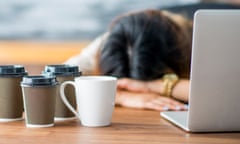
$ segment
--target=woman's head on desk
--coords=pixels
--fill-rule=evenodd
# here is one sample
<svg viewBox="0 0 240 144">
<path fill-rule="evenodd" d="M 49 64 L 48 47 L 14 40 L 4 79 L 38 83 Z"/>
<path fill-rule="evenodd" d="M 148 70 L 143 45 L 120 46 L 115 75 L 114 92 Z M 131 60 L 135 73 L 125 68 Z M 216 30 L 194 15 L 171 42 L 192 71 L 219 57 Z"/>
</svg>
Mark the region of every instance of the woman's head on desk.
<svg viewBox="0 0 240 144">
<path fill-rule="evenodd" d="M 147 10 L 138 12 L 128 13 L 120 16 L 115 19 L 111 25 L 109 30 L 109 34 L 107 38 L 103 43 L 103 47 L 99 55 L 99 70 L 101 74 L 115 76 L 119 78 L 126 77 L 139 80 L 151 80 L 161 78 L 166 73 L 175 73 L 181 77 L 188 78 L 190 70 L 191 41 L 192 26 L 192 22 L 182 16 L 165 11 L 155 10 Z"/>
<path fill-rule="evenodd" d="M 109 75 L 118 77 L 116 99 L 115 104 L 126 107 L 148 109 L 161 111 L 166 110 L 186 110 L 185 104 L 178 101 L 178 100 L 186 102 L 188 101 L 188 93 L 189 81 L 185 79 L 189 77 L 190 69 L 191 44 L 192 26 L 192 22 L 180 15 L 158 10 L 145 10 L 136 12 L 124 14 L 116 18 L 110 26 L 109 31 L 96 39 L 85 48 L 80 54 L 69 59 L 66 63 L 71 64 L 77 64 L 83 72 L 83 74 L 96 74 L 95 69 L 99 75 Z"/>
</svg>

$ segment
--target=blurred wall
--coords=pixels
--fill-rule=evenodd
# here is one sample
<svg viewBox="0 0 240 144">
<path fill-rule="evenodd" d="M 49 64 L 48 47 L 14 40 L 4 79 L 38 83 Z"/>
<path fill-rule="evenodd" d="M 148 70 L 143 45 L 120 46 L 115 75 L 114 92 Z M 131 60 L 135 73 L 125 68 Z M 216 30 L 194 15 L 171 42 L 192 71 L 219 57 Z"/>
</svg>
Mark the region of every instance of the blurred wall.
<svg viewBox="0 0 240 144">
<path fill-rule="evenodd" d="M 159 8 L 167 6 L 177 5 L 181 5 L 189 3 L 195 3 L 200 0 L 0 0 L 0 40 L 90 40 L 94 38 L 105 31 L 110 23 L 114 17 L 122 13 L 134 10 L 144 9 L 151 8 Z"/>
</svg>

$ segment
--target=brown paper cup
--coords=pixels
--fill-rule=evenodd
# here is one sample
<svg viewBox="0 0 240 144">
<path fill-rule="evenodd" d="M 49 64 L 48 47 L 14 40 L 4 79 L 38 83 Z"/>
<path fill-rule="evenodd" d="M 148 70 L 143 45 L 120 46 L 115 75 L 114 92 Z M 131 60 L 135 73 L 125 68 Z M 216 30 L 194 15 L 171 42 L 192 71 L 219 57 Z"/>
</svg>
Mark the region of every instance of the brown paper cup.
<svg viewBox="0 0 240 144">
<path fill-rule="evenodd" d="M 25 114 L 26 126 L 29 127 L 49 127 L 54 125 L 54 116 L 56 100 L 57 90 L 57 84 L 56 77 L 35 76 L 30 76 L 28 77 L 23 77 L 23 81 L 21 82 L 23 97 L 24 102 Z"/>
</svg>

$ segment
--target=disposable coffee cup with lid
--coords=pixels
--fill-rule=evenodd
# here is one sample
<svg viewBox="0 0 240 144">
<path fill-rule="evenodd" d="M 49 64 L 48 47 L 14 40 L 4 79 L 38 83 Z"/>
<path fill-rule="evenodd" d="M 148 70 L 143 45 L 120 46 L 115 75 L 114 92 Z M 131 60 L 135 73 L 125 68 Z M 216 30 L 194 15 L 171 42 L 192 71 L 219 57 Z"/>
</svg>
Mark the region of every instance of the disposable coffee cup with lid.
<svg viewBox="0 0 240 144">
<path fill-rule="evenodd" d="M 23 102 L 20 84 L 21 81 L 23 76 L 25 76 L 28 74 L 25 70 L 24 66 L 20 65 L 0 65 L 0 122 L 8 122 L 12 121 L 21 120 L 22 119 L 23 107 Z"/>
<path fill-rule="evenodd" d="M 29 127 L 49 127 L 54 125 L 54 116 L 56 101 L 57 91 L 57 87 L 58 83 L 55 76 L 44 76 L 41 75 L 37 76 L 27 76 L 23 77 L 23 79 L 21 83 L 23 96 L 25 112 L 26 126 Z"/>
<path fill-rule="evenodd" d="M 52 76 L 56 76 L 58 82 L 61 84 L 65 81 L 74 81 L 75 78 L 81 76 L 81 71 L 79 71 L 79 67 L 75 65 L 61 64 L 57 65 L 47 65 L 42 73 L 44 75 Z M 60 121 L 65 120 L 69 120 L 76 119 L 76 117 L 66 106 L 61 99 L 59 91 L 58 91 L 56 99 L 55 119 L 55 120 Z M 76 110 L 77 104 L 76 105 L 75 89 L 70 84 L 67 88 L 66 86 L 65 92 L 67 96 L 67 98 L 71 104 Z M 59 86 L 60 86 L 59 84 L 58 88 L 59 90 Z"/>
</svg>

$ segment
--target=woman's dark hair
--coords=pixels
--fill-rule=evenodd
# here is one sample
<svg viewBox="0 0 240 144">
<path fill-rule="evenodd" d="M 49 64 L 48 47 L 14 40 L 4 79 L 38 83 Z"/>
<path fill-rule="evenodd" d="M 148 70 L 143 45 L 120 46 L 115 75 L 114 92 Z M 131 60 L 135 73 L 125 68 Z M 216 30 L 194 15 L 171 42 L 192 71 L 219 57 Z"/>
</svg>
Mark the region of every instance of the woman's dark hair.
<svg viewBox="0 0 240 144">
<path fill-rule="evenodd" d="M 125 77 L 142 80 L 151 80 L 162 77 L 162 75 L 168 72 L 173 72 L 183 77 L 188 77 L 190 69 L 190 47 L 191 41 L 188 39 L 184 39 L 185 34 L 180 26 L 168 16 L 164 15 L 164 13 L 158 10 L 146 10 L 144 11 L 138 12 L 118 17 L 112 24 L 110 28 L 110 33 L 107 39 L 104 44 L 99 56 L 99 68 L 101 73 L 105 75 L 110 75 L 115 76 L 120 78 Z M 183 42 L 188 41 L 190 42 Z"/>
</svg>

